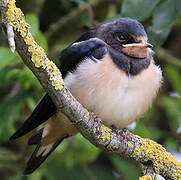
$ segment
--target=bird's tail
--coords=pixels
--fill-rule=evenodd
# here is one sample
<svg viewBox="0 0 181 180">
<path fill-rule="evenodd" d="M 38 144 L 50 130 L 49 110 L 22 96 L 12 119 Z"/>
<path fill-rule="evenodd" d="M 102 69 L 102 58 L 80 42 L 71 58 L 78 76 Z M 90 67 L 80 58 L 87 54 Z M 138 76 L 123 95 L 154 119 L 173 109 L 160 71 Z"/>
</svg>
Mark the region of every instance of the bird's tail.
<svg viewBox="0 0 181 180">
<path fill-rule="evenodd" d="M 37 145 L 41 143 L 43 131 L 45 129 L 43 128 L 39 130 L 31 136 L 28 140 L 28 145 Z"/>
<path fill-rule="evenodd" d="M 56 148 L 67 136 L 65 137 L 63 137 L 47 145 L 43 145 L 41 141 L 41 139 L 35 150 L 32 154 L 28 162 L 24 172 L 24 175 L 27 175 L 33 173 L 47 158 Z M 29 145 L 37 144 L 37 140 L 36 143 L 31 143 L 33 144 L 29 143 L 31 144 Z M 33 135 L 30 139 L 32 140 L 34 136 Z"/>
</svg>

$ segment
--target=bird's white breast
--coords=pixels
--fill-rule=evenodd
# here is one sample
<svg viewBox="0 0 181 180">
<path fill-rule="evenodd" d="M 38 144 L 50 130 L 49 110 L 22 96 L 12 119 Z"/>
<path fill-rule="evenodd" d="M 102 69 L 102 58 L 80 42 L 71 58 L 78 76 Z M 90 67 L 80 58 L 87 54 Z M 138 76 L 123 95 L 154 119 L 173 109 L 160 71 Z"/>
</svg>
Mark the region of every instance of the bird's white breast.
<svg viewBox="0 0 181 180">
<path fill-rule="evenodd" d="M 119 128 L 124 127 L 143 115 L 148 109 L 157 93 L 161 83 L 162 75 L 160 69 L 152 61 L 148 68 L 144 70 L 138 75 L 129 77 L 113 63 L 109 56 L 110 55 L 106 55 L 103 61 L 99 61 L 96 63 L 89 59 L 87 59 L 81 63 L 73 73 L 69 73 L 65 78 L 65 82 L 67 86 L 76 99 L 84 106 L 91 111 L 95 112 L 95 114 L 103 120 L 105 124 L 109 125 L 113 125 Z"/>
</svg>

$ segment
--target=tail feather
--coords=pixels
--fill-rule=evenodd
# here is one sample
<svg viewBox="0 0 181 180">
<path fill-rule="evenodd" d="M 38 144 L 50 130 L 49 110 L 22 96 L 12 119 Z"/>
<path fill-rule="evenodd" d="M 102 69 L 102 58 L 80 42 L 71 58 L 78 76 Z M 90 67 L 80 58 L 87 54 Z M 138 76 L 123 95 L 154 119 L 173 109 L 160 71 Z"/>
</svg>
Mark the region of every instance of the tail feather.
<svg viewBox="0 0 181 180">
<path fill-rule="evenodd" d="M 38 105 L 36 107 L 30 116 L 24 123 L 10 138 L 10 140 L 12 140 L 20 137 L 28 133 L 43 123 L 56 113 L 56 107 L 51 99 L 47 93 L 42 99 Z"/>
<path fill-rule="evenodd" d="M 40 144 L 38 144 L 35 150 L 31 156 L 27 164 L 26 168 L 24 172 L 24 175 L 27 175 L 33 173 L 47 158 L 56 148 L 56 147 L 68 136 L 64 137 L 56 141 L 55 142 L 44 146 Z"/>
<path fill-rule="evenodd" d="M 28 141 L 28 145 L 36 145 L 40 144 L 43 132 L 43 128 L 41 129 L 31 136 Z"/>
</svg>

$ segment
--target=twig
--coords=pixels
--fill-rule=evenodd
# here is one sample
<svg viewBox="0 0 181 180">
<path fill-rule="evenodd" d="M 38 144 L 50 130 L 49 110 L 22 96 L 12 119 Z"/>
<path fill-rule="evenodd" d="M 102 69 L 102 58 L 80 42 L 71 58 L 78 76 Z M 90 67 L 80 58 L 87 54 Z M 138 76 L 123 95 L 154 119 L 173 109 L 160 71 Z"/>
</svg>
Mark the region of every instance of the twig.
<svg viewBox="0 0 181 180">
<path fill-rule="evenodd" d="M 153 164 L 150 162 L 148 162 L 148 163 L 144 165 L 144 167 L 143 176 L 138 179 L 140 180 L 154 180 L 155 174 Z"/>
<path fill-rule="evenodd" d="M 5 99 L 8 99 L 12 97 L 18 92 L 19 92 L 21 88 L 21 85 L 18 81 L 12 88 L 10 92 L 6 95 Z"/>
<path fill-rule="evenodd" d="M 2 24 L 4 24 L 7 30 L 7 36 L 10 49 L 14 54 L 16 48 L 15 47 L 14 35 L 13 28 L 9 23 L 7 17 L 8 16 L 6 16 L 2 18 Z M 0 0 L 0 5 L 2 9 L 8 8 L 7 7 L 7 1 L 1 2 Z"/>
<path fill-rule="evenodd" d="M 90 28 L 93 29 L 96 27 L 96 23 L 94 17 L 94 12 L 92 7 L 90 6 L 92 5 L 88 5 L 87 7 L 88 15 L 89 13 L 89 18 Z"/>
<path fill-rule="evenodd" d="M 168 63 L 176 66 L 180 68 L 181 68 L 181 59 L 174 57 L 169 51 L 162 48 L 161 48 L 157 51 L 156 52 L 156 58 L 162 61 L 164 61 Z"/>
<path fill-rule="evenodd" d="M 181 178 L 181 163 L 160 145 L 153 141 L 148 139 L 144 139 L 138 136 L 132 134 L 125 129 L 121 130 L 117 129 L 111 129 L 103 125 L 102 121 L 91 113 L 91 114 L 79 103 L 76 100 L 70 93 L 65 86 L 60 73 L 58 69 L 54 64 L 54 63 L 47 58 L 43 49 L 37 45 L 29 31 L 29 26 L 24 20 L 23 14 L 20 9 L 16 8 L 15 4 L 15 0 L 10 0 L 8 6 L 7 11 L 4 9 L 2 9 L 3 17 L 8 16 L 9 23 L 13 28 L 15 35 L 15 39 L 17 50 L 22 58 L 25 64 L 29 67 L 39 80 L 43 87 L 49 94 L 57 107 L 57 109 L 65 114 L 69 119 L 78 129 L 82 135 L 95 145 L 106 151 L 118 154 L 118 155 L 133 159 L 134 160 L 146 164 L 150 161 L 153 165 L 153 169 L 156 174 L 159 174 L 168 179 L 176 180 Z M 6 2 L 6 0 L 1 0 L 2 2 Z"/>
</svg>

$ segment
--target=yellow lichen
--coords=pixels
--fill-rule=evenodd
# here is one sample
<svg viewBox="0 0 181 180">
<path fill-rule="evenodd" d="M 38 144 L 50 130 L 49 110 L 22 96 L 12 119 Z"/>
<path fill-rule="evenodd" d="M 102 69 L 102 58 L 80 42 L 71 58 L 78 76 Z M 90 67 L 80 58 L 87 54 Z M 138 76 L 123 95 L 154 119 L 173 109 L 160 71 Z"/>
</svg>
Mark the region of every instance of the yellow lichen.
<svg viewBox="0 0 181 180">
<path fill-rule="evenodd" d="M 111 129 L 103 125 L 100 126 L 100 130 L 102 134 L 102 136 L 101 137 L 103 141 L 108 140 L 110 140 L 110 135 Z"/>
<path fill-rule="evenodd" d="M 139 180 L 152 180 L 152 177 L 150 175 L 147 175 L 140 177 Z"/>
<path fill-rule="evenodd" d="M 146 163 L 149 159 L 150 160 L 153 162 L 154 169 L 157 174 L 160 174 L 161 171 L 165 171 L 167 167 L 168 168 L 172 168 L 178 171 L 176 173 L 175 171 L 176 179 L 178 179 L 177 175 L 179 174 L 181 180 L 181 163 L 177 161 L 175 157 L 170 154 L 172 153 L 167 152 L 165 148 L 153 141 L 149 139 L 143 139 L 141 138 L 143 143 L 142 144 L 141 146 L 136 146 L 134 150 L 133 157 L 136 159 L 140 159 L 138 158 L 142 157 Z M 174 177 L 174 174 L 171 175 Z"/>
<path fill-rule="evenodd" d="M 90 118 L 90 114 L 88 110 L 85 108 L 84 109 L 84 110 L 88 117 Z"/>
<path fill-rule="evenodd" d="M 47 70 L 49 77 L 49 79 L 56 90 L 62 90 L 62 89 L 64 86 L 64 82 L 59 71 L 53 62 L 48 59 L 44 51 L 34 40 L 29 30 L 30 29 L 30 25 L 26 23 L 24 19 L 24 15 L 20 9 L 16 7 L 15 2 L 17 1 L 13 0 L 9 0 L 8 4 L 8 8 L 7 13 L 9 24 L 17 31 L 24 40 L 24 41 L 28 46 L 28 50 L 31 54 L 31 59 L 34 64 L 36 68 L 42 68 Z"/>
<path fill-rule="evenodd" d="M 130 145 L 131 147 L 131 142 L 129 140 L 127 144 L 129 149 Z"/>
</svg>

